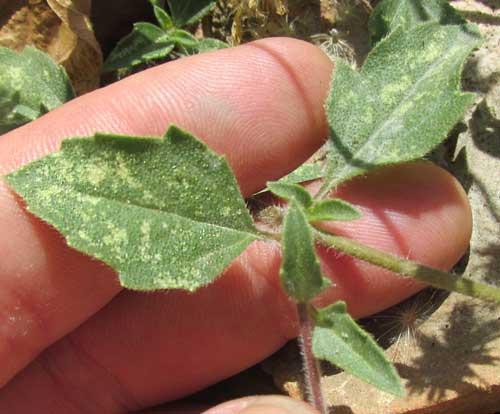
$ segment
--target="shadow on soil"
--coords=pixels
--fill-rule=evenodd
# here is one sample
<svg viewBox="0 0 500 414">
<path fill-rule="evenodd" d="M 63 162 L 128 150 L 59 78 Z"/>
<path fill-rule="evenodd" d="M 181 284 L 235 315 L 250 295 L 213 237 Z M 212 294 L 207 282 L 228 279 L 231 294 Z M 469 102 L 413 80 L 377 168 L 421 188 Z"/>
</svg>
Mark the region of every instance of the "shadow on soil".
<svg viewBox="0 0 500 414">
<path fill-rule="evenodd" d="M 467 394 L 477 390 L 476 386 L 469 382 L 474 379 L 480 383 L 484 380 L 478 378 L 474 366 L 479 365 L 491 365 L 499 362 L 500 358 L 491 354 L 491 342 L 500 336 L 500 317 L 479 324 L 475 306 L 465 302 L 455 304 L 448 322 L 444 327 L 444 333 L 438 337 L 418 333 L 415 338 L 423 353 L 413 360 L 410 365 L 400 363 L 396 365 L 401 376 L 408 379 L 407 388 L 410 395 L 425 393 L 429 401 L 443 398 L 448 391 L 454 391 L 461 394 Z M 498 312 L 498 308 L 492 307 L 491 311 Z M 450 355 L 455 355 L 454 359 L 450 361 Z M 463 335 L 463 330 L 467 331 L 467 335 Z"/>
</svg>

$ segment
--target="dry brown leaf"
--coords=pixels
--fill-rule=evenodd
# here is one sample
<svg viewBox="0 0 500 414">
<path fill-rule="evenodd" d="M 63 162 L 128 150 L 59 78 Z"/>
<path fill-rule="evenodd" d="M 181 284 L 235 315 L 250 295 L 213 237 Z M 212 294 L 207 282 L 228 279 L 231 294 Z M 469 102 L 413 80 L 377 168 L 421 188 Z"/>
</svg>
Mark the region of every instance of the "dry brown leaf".
<svg viewBox="0 0 500 414">
<path fill-rule="evenodd" d="M 31 45 L 48 53 L 58 63 L 64 66 L 68 73 L 77 94 L 82 94 L 97 88 L 99 84 L 102 61 L 101 49 L 94 36 L 89 18 L 91 0 L 0 0 L 0 8 L 2 12 L 0 19 L 0 45 L 19 51 L 27 45 Z"/>
</svg>

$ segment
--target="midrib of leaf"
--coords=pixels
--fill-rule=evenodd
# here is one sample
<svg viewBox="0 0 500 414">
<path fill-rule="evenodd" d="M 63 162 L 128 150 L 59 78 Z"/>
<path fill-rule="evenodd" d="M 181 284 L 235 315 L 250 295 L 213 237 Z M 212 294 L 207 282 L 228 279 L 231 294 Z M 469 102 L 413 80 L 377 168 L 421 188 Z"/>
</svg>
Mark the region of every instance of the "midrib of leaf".
<svg viewBox="0 0 500 414">
<path fill-rule="evenodd" d="M 238 233 L 250 235 L 254 238 L 260 234 L 256 231 L 250 232 L 252 231 L 246 230 L 244 231 L 235 229 L 231 227 L 227 227 L 205 221 L 195 220 L 190 217 L 183 215 L 175 213 L 159 208 L 153 208 L 149 206 L 135 203 L 131 203 L 127 201 L 114 198 L 110 198 L 103 195 L 98 196 L 88 193 L 80 191 L 75 190 L 71 190 L 71 192 L 91 198 L 98 200 L 103 199 L 113 203 L 125 206 L 125 208 L 132 206 L 138 208 L 155 212 L 160 212 L 164 214 L 168 215 L 172 217 L 178 217 L 190 221 L 194 223 L 199 223 L 208 226 L 225 230 L 230 230 Z"/>
<path fill-rule="evenodd" d="M 402 10 L 403 1 L 398 1 L 397 7 L 392 19 L 391 18 L 390 25 L 391 27 L 395 21 L 399 19 L 401 8 Z"/>
<path fill-rule="evenodd" d="M 398 111 L 400 107 L 413 97 L 418 90 L 420 84 L 429 78 L 434 71 L 434 69 L 443 63 L 453 49 L 449 48 L 447 52 L 444 54 L 439 59 L 432 63 L 424 73 L 403 96 L 399 103 L 394 106 L 386 120 L 379 124 L 359 148 L 350 160 L 356 159 L 356 155 L 361 152 L 368 144 L 372 144 L 374 140 L 376 140 L 385 129 L 388 126 L 397 118 L 395 115 Z M 353 168 L 348 164 L 341 169 L 339 176 L 342 178 L 338 179 L 333 178 L 328 185 L 329 189 L 340 183 L 348 172 Z M 359 74 L 362 75 L 363 71 Z"/>
</svg>

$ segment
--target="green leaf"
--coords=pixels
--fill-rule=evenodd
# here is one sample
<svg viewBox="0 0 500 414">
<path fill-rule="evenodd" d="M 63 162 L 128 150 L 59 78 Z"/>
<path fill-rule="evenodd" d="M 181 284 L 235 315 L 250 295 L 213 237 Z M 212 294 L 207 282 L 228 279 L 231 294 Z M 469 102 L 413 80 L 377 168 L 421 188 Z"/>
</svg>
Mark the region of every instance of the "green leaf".
<svg viewBox="0 0 500 414">
<path fill-rule="evenodd" d="M 307 217 L 310 222 L 321 221 L 350 221 L 355 220 L 361 217 L 361 212 L 351 204 L 346 201 L 339 199 L 328 199 L 317 202 L 307 210 Z"/>
<path fill-rule="evenodd" d="M 374 44 L 392 32 L 400 25 L 403 31 L 412 28 L 421 23 L 436 21 L 441 25 L 458 24 L 462 24 L 466 23 L 465 19 L 451 6 L 447 0 L 383 0 L 376 7 L 370 17 L 369 24 L 369 29 L 372 43 Z"/>
<path fill-rule="evenodd" d="M 89 138 L 76 138 L 63 141 L 60 152 L 45 157 L 26 166 L 6 177 L 7 181 L 25 200 L 30 211 L 52 225 L 64 235 L 69 245 L 108 264 L 118 272 L 123 286 L 139 290 L 180 288 L 192 291 L 212 281 L 257 237 L 252 221 L 233 175 L 225 159 L 211 151 L 207 146 L 188 133 L 171 126 L 163 138 L 133 137 L 99 133 Z"/>
<path fill-rule="evenodd" d="M 147 62 L 152 60 L 165 58 L 174 48 L 175 46 L 173 41 L 164 30 L 152 24 L 143 22 L 135 23 L 132 32 L 119 41 L 104 63 L 103 72 L 108 72 L 123 68 L 127 68 Z"/>
<path fill-rule="evenodd" d="M 356 175 L 362 174 L 378 166 L 403 162 L 420 158 L 445 139 L 447 134 L 474 100 L 474 94 L 460 92 L 459 88 L 461 71 L 465 59 L 474 48 L 480 44 L 481 38 L 472 26 L 441 26 L 435 22 L 421 25 L 405 32 L 399 29 L 377 44 L 368 56 L 360 73 L 341 61 L 337 63 L 331 88 L 326 103 L 327 118 L 330 129 L 330 146 L 328 155 L 329 169 L 328 177 L 318 196 L 324 196 L 330 188 Z"/>
<path fill-rule="evenodd" d="M 173 21 L 175 26 L 180 27 L 196 23 L 200 20 L 207 14 L 210 12 L 215 3 L 215 0 L 167 0 Z"/>
<path fill-rule="evenodd" d="M 306 208 L 310 207 L 312 204 L 312 197 L 306 189 L 301 186 L 297 184 L 293 184 L 278 182 L 268 182 L 267 187 L 271 192 L 279 197 L 288 201 L 293 200 L 297 201 L 300 205 Z"/>
<path fill-rule="evenodd" d="M 154 4 L 153 8 L 155 16 L 161 28 L 165 30 L 168 30 L 173 28 L 173 23 L 171 18 L 169 14 L 162 8 L 155 5 Z"/>
<path fill-rule="evenodd" d="M 171 38 L 175 43 L 177 48 L 186 54 L 190 54 L 198 52 L 199 41 L 190 33 L 184 30 L 178 29 L 171 33 Z"/>
<path fill-rule="evenodd" d="M 301 303 L 306 303 L 328 286 L 330 282 L 322 276 L 319 261 L 316 255 L 312 232 L 305 215 L 298 203 L 293 198 L 284 219 L 282 240 L 283 254 L 283 260 L 281 265 L 280 274 L 283 285 L 288 295 Z"/>
<path fill-rule="evenodd" d="M 75 94 L 64 68 L 58 65 L 45 53 L 28 46 L 20 54 L 5 47 L 0 47 L 0 135 L 33 120 L 74 98 Z"/>
<path fill-rule="evenodd" d="M 313 352 L 317 358 L 326 360 L 347 372 L 373 385 L 386 392 L 400 396 L 404 396 L 405 392 L 400 379 L 395 369 L 387 359 L 383 351 L 376 343 L 369 334 L 362 329 L 351 317 L 346 311 L 346 306 L 344 302 L 337 302 L 332 305 L 318 310 L 316 317 L 316 325 L 314 329 L 312 342 Z"/>
<path fill-rule="evenodd" d="M 217 39 L 211 38 L 203 38 L 205 39 L 201 39 L 198 43 L 198 53 L 203 53 L 222 49 L 229 48 L 229 44 L 226 43 Z"/>
<path fill-rule="evenodd" d="M 149 1 L 153 7 L 157 7 L 162 9 L 165 10 L 165 0 L 149 0 Z"/>
<path fill-rule="evenodd" d="M 322 161 L 315 162 L 309 162 L 303 164 L 293 171 L 279 180 L 280 182 L 291 183 L 301 183 L 317 179 L 324 177 L 324 166 Z"/>
</svg>

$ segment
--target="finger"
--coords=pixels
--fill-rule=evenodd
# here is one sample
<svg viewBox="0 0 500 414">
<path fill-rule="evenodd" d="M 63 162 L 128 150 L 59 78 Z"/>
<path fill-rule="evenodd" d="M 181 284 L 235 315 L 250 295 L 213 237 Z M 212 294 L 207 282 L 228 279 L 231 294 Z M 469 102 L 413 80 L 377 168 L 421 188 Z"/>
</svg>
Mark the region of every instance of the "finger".
<svg viewBox="0 0 500 414">
<path fill-rule="evenodd" d="M 255 397 L 248 397 L 235 400 L 221 404 L 203 413 L 204 414 L 318 414 L 318 411 L 301 401 L 293 400 L 293 399 L 281 396 L 259 396 Z"/>
<path fill-rule="evenodd" d="M 178 291 L 152 294 L 122 292 L 113 302 L 65 339 L 49 349 L 0 393 L 0 408 L 9 407 L 11 412 L 30 412 L 35 403 L 39 411 L 53 414 L 72 413 L 71 407 L 77 406 L 81 412 L 122 412 L 133 411 L 165 401 L 179 398 L 225 378 L 265 358 L 297 333 L 296 315 L 293 306 L 282 291 L 278 275 L 281 258 L 277 244 L 255 243 L 214 283 L 192 294 Z M 352 181 L 338 191 L 361 208 L 364 214 L 361 220 L 337 228 L 346 235 L 387 251 L 421 261 L 430 266 L 449 268 L 458 260 L 467 246 L 470 235 L 470 211 L 463 191 L 448 173 L 428 163 L 418 163 L 388 168 Z M 362 316 L 401 300 L 417 287 L 383 270 L 339 255 L 333 251 L 323 253 L 323 269 L 338 287 L 339 293 L 332 289 L 327 299 L 347 299 L 350 311 L 356 316 Z"/>
<path fill-rule="evenodd" d="M 283 38 L 258 41 L 239 47 L 179 60 L 145 71 L 70 102 L 36 121 L 3 136 L 0 142 L 0 174 L 5 174 L 32 160 L 57 150 L 62 138 L 91 135 L 98 130 L 138 135 L 162 135 L 170 123 L 174 123 L 196 135 L 216 151 L 226 155 L 237 177 L 243 192 L 248 195 L 261 189 L 266 180 L 280 177 L 299 165 L 320 146 L 327 134 L 323 108 L 333 64 L 319 49 L 301 41 Z"/>
<path fill-rule="evenodd" d="M 321 143 L 326 132 L 322 106 L 331 70 L 331 63 L 318 49 L 306 43 L 289 39 L 271 39 L 236 48 L 176 61 L 130 77 L 123 81 L 75 100 L 30 124 L 2 137 L 0 141 L 0 173 L 9 172 L 23 164 L 58 148 L 62 138 L 102 131 L 155 135 L 163 133 L 169 123 L 175 123 L 197 134 L 219 152 L 227 154 L 246 195 L 288 171 L 307 158 Z M 0 184 L 0 250 L 3 256 L 0 266 L 0 358 L 0 385 L 4 383 L 48 345 L 73 329 L 107 303 L 120 289 L 114 273 L 100 262 L 88 258 L 67 247 L 62 238 L 53 230 L 25 212 L 18 199 Z"/>
</svg>

